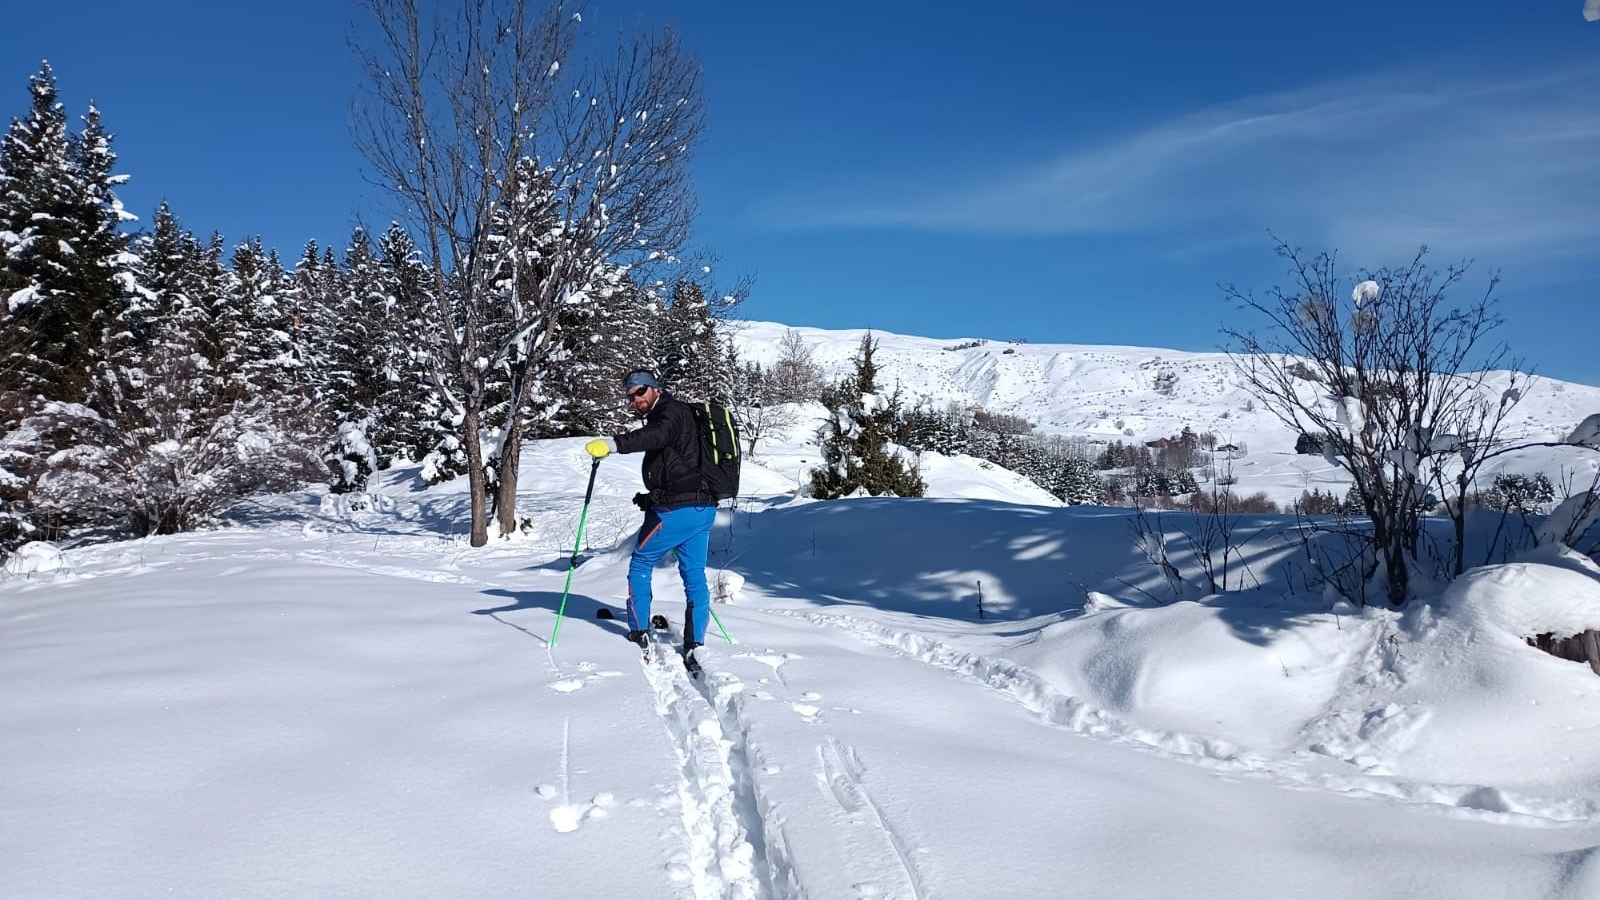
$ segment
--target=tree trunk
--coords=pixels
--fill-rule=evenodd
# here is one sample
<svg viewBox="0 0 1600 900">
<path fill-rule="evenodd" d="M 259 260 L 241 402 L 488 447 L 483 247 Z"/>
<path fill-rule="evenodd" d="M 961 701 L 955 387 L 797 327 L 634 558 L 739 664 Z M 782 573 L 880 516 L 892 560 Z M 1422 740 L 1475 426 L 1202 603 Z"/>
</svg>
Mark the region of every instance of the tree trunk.
<svg viewBox="0 0 1600 900">
<path fill-rule="evenodd" d="M 1409 574 L 1408 555 L 1405 549 L 1403 536 L 1396 534 L 1383 551 L 1385 557 L 1388 600 L 1393 607 L 1398 608 L 1403 606 L 1407 599 Z"/>
<path fill-rule="evenodd" d="M 501 537 L 507 537 L 516 531 L 516 495 L 518 483 L 520 452 L 523 435 L 523 427 L 519 420 L 508 425 L 509 433 L 500 454 L 498 480 L 497 516 Z"/>
<path fill-rule="evenodd" d="M 481 442 L 480 415 L 478 409 L 468 409 L 464 416 L 462 427 L 462 437 L 468 460 L 467 470 L 471 499 L 471 528 L 470 543 L 473 548 L 487 545 L 487 499 L 486 482 L 483 470 L 483 458 Z"/>
</svg>

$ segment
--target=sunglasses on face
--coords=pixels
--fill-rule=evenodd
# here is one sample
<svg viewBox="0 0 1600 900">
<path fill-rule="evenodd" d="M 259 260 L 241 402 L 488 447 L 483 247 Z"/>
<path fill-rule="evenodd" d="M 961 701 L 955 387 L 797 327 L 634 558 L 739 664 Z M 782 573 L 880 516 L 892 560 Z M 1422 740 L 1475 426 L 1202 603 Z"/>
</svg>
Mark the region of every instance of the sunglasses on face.
<svg viewBox="0 0 1600 900">
<path fill-rule="evenodd" d="M 627 392 L 627 396 L 630 398 L 641 398 L 650 388 L 647 386 L 640 386 Z"/>
</svg>

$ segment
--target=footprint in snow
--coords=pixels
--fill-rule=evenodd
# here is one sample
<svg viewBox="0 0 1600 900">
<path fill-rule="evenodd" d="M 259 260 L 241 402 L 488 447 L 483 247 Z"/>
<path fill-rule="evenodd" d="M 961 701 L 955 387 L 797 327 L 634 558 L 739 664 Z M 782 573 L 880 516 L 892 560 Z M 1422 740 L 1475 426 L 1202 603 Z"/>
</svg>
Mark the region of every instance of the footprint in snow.
<svg viewBox="0 0 1600 900">
<path fill-rule="evenodd" d="M 550 810 L 550 817 L 555 831 L 562 833 L 575 832 L 585 820 L 605 818 L 609 813 L 609 809 L 615 805 L 615 798 L 610 792 L 602 792 L 595 795 L 586 803 L 561 803 Z M 548 796 L 543 792 L 547 785 L 541 785 L 539 789 L 540 796 Z M 550 787 L 550 793 L 554 794 L 554 789 Z"/>
<path fill-rule="evenodd" d="M 551 683 L 547 686 L 559 692 L 566 693 L 577 691 L 593 681 L 621 676 L 622 672 L 614 670 L 596 670 L 592 663 L 581 663 L 578 669 L 586 671 L 586 675 L 562 679 Z"/>
</svg>

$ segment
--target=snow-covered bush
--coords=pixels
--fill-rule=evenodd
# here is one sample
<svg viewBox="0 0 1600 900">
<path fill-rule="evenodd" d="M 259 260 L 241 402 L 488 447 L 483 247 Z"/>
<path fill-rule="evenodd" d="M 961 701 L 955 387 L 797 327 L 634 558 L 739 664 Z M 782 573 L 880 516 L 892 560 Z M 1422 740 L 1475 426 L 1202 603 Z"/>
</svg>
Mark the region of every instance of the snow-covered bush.
<svg viewBox="0 0 1600 900">
<path fill-rule="evenodd" d="M 324 457 L 325 462 L 332 476 L 329 484 L 331 492 L 337 494 L 366 491 L 369 479 L 377 472 L 379 466 L 376 453 L 368 437 L 369 421 L 341 423 Z"/>
<path fill-rule="evenodd" d="M 253 493 L 288 489 L 318 477 L 323 469 L 313 449 L 320 442 L 311 434 L 309 414 L 284 407 L 260 396 L 244 396 L 212 407 L 191 396 L 181 412 L 174 408 L 177 399 L 169 396 L 122 407 L 114 417 L 82 404 L 50 402 L 3 439 L 8 446 L 36 453 L 43 462 L 28 497 L 35 514 L 77 524 L 123 524 L 139 534 L 174 533 L 204 525 L 241 498 Z"/>
</svg>

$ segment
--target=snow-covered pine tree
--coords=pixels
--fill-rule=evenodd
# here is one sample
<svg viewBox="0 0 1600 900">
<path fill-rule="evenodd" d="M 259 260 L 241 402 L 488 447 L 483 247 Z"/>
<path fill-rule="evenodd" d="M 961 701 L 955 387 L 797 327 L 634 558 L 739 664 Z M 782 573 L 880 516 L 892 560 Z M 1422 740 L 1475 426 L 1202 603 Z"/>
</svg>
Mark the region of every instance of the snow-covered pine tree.
<svg viewBox="0 0 1600 900">
<path fill-rule="evenodd" d="M 175 332 L 186 335 L 215 366 L 221 354 L 216 343 L 208 294 L 215 290 L 208 282 L 205 258 L 202 249 L 192 234 L 182 229 L 168 202 L 163 200 L 153 217 L 151 230 L 135 239 L 135 273 L 138 287 L 127 311 L 127 327 L 136 343 L 147 347 L 156 343 L 159 335 Z"/>
<path fill-rule="evenodd" d="M 232 307 L 226 318 L 238 329 L 231 339 L 238 357 L 238 379 L 256 393 L 285 393 L 299 389 L 301 364 L 294 335 L 299 327 L 292 304 L 296 302 L 289 276 L 284 270 L 275 251 L 266 251 L 258 236 L 238 244 L 233 250 L 227 306 Z M 316 249 L 314 243 L 306 249 L 315 258 Z"/>
<path fill-rule="evenodd" d="M 66 526 L 78 510 L 59 517 L 38 505 L 38 484 L 50 474 L 42 464 L 60 446 L 50 440 L 54 432 L 24 424 L 29 416 L 55 402 L 81 403 L 93 396 L 96 379 L 106 375 L 114 346 L 125 341 L 126 314 L 135 288 L 127 239 L 118 229 L 127 216 L 114 190 L 124 179 L 114 173 L 116 158 L 98 112 L 91 104 L 79 134 L 69 136 L 51 68 L 46 63 L 30 81 L 31 107 L 27 118 L 15 119 L 0 143 L 0 437 L 0 541 L 12 542 L 40 523 Z"/>
<path fill-rule="evenodd" d="M 589 292 L 590 302 L 567 307 L 561 314 L 559 364 L 553 365 L 544 388 L 551 401 L 533 424 L 536 435 L 549 436 L 611 434 L 626 428 L 633 414 L 621 398 L 621 375 L 641 364 L 639 349 L 647 343 L 652 301 L 620 267 L 609 267 L 602 273 L 602 282 Z"/>
<path fill-rule="evenodd" d="M 900 448 L 892 443 L 898 416 L 898 396 L 886 397 L 877 391 L 874 355 L 877 346 L 870 332 L 865 335 L 855 360 L 855 373 L 829 393 L 836 401 L 832 416 L 825 422 L 818 435 L 824 465 L 811 470 L 811 494 L 820 499 L 832 499 L 864 492 L 873 496 L 921 497 L 926 490 L 915 465 L 903 456 Z"/>
<path fill-rule="evenodd" d="M 1066 454 L 1057 457 L 1057 464 L 1049 488 L 1054 496 L 1072 506 L 1099 503 L 1101 492 L 1101 484 L 1089 460 L 1081 456 Z"/>
<path fill-rule="evenodd" d="M 420 462 L 455 431 L 446 418 L 439 389 L 429 375 L 429 349 L 440 337 L 428 333 L 426 323 L 433 320 L 425 308 L 434 302 L 429 286 L 431 282 L 408 232 L 398 223 L 392 223 L 379 241 L 379 262 L 386 291 L 384 321 L 390 325 L 384 339 L 388 352 L 385 364 L 383 387 L 377 406 L 382 420 L 375 447 L 382 465 L 402 459 Z M 446 464 L 432 473 L 445 478 L 460 474 L 462 469 Z"/>
<path fill-rule="evenodd" d="M 126 238 L 117 229 L 126 216 L 113 190 L 123 179 L 112 172 L 116 158 L 97 111 L 91 106 L 80 134 L 69 137 L 52 72 L 46 63 L 30 82 L 33 105 L 27 118 L 15 120 L 0 144 L 0 299 L 4 306 L 0 387 L 54 400 L 86 400 L 95 373 L 105 362 L 105 341 L 127 302 L 133 280 L 127 269 Z"/>
<path fill-rule="evenodd" d="M 703 286 L 684 278 L 672 286 L 670 301 L 659 318 L 654 342 L 658 373 L 661 380 L 673 393 L 686 398 L 728 400 L 727 396 L 716 396 L 719 390 L 725 393 L 729 385 L 720 372 L 723 359 L 716 324 Z"/>
<path fill-rule="evenodd" d="M 299 272 L 307 289 L 301 296 L 308 371 L 320 413 L 336 431 L 326 454 L 335 493 L 365 490 L 380 464 L 376 447 L 382 443 L 380 402 L 387 389 L 390 355 L 401 350 L 389 344 L 390 334 L 388 275 L 374 255 L 365 230 L 358 227 L 353 233 L 342 270 L 321 264 L 317 271 Z"/>
</svg>

